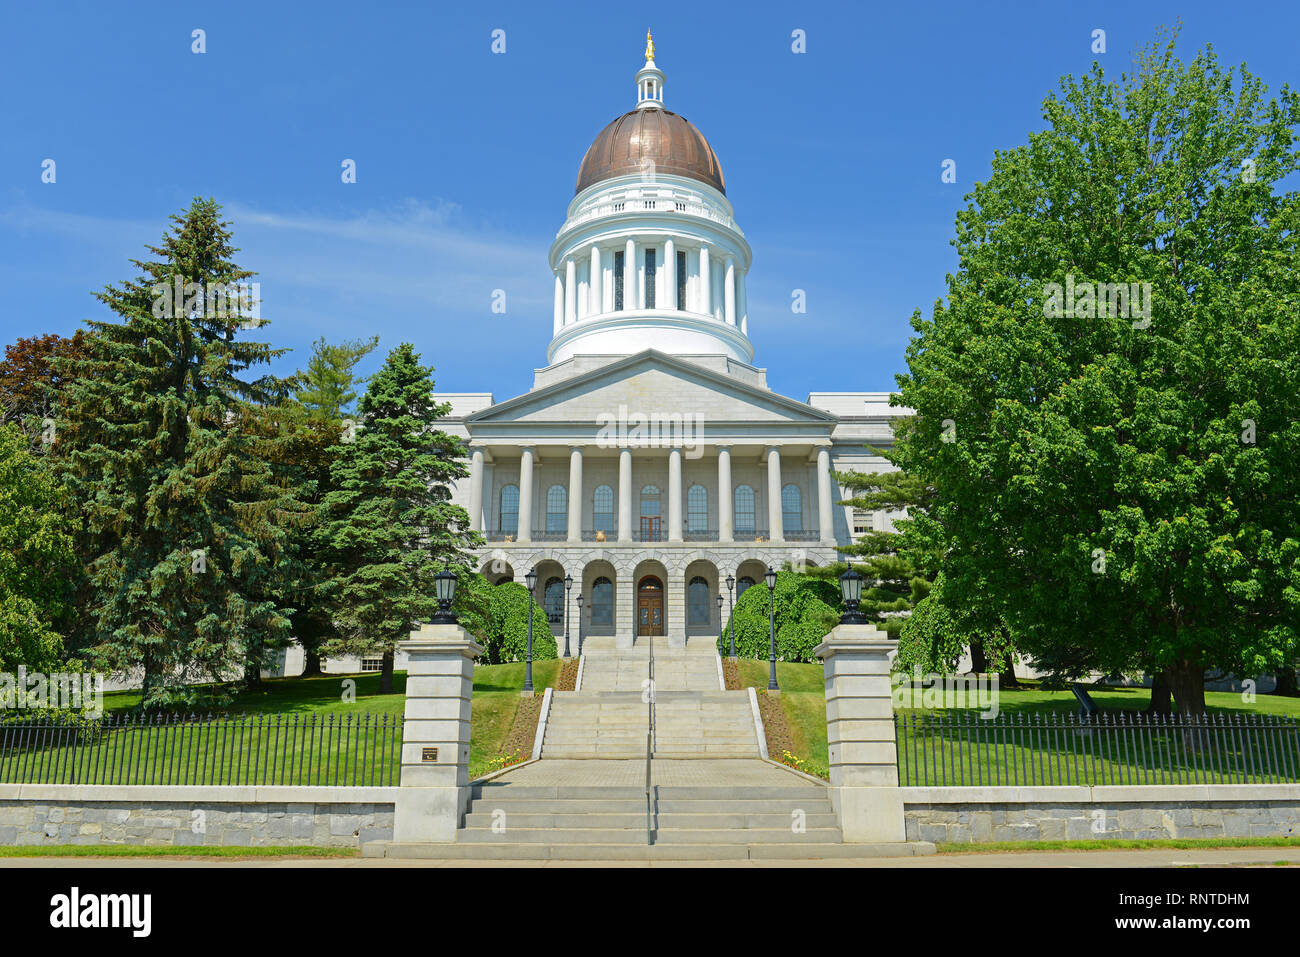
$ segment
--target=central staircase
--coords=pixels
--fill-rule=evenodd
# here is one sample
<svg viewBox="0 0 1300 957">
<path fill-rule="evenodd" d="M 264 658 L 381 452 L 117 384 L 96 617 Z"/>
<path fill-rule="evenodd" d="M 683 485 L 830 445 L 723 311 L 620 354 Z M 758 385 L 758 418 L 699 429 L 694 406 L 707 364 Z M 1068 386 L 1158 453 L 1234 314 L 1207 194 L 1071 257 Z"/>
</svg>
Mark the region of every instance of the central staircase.
<svg viewBox="0 0 1300 957">
<path fill-rule="evenodd" d="M 577 691 L 553 692 L 541 736 L 540 759 L 472 784 L 468 810 L 454 844 L 367 843 L 362 855 L 456 860 L 682 861 L 801 860 L 903 856 L 932 852 L 932 844 L 844 844 L 826 784 L 767 760 L 764 731 L 750 691 L 724 691 L 720 659 L 711 640 L 694 640 L 672 648 L 664 638 L 619 649 L 612 638 L 591 638 L 584 643 Z"/>
<path fill-rule="evenodd" d="M 585 644 L 580 689 L 553 693 L 540 753 L 543 758 L 629 758 L 645 756 L 650 719 L 650 650 L 648 642 L 630 649 L 615 649 L 612 639 L 591 639 Z M 711 643 L 693 642 L 679 649 L 654 648 L 654 732 L 650 743 L 654 758 L 760 758 L 762 734 L 747 692 L 722 690 L 720 661 Z"/>
</svg>

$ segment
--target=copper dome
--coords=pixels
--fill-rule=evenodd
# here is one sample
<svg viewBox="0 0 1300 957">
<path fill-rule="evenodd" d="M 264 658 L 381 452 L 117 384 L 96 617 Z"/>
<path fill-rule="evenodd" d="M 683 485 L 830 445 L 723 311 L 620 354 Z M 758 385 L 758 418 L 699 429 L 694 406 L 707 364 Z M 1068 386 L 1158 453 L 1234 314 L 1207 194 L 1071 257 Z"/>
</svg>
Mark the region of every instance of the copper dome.
<svg viewBox="0 0 1300 957">
<path fill-rule="evenodd" d="M 700 131 L 684 118 L 667 109 L 636 109 L 617 118 L 602 130 L 584 156 L 578 172 L 576 194 L 602 180 L 616 176 L 641 173 L 650 160 L 656 172 L 690 177 L 705 183 L 725 194 L 724 178 L 716 155 Z"/>
</svg>

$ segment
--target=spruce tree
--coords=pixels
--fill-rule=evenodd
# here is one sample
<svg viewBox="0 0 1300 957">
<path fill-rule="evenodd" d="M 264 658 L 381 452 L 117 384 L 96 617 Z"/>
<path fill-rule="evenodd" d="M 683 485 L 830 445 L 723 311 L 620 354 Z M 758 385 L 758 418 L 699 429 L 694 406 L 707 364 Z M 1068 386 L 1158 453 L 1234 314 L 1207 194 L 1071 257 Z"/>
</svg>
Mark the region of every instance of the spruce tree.
<svg viewBox="0 0 1300 957">
<path fill-rule="evenodd" d="M 331 490 L 325 498 L 326 523 L 324 533 L 336 565 L 332 595 L 339 636 L 325 644 L 326 654 L 382 655 L 381 693 L 391 692 L 395 645 L 436 610 L 432 577 L 447 564 L 466 566 L 465 550 L 479 543 L 464 509 L 451 503 L 450 481 L 467 475 L 463 442 L 436 428 L 437 420 L 447 414 L 451 406 L 433 400 L 432 367 L 422 366 L 413 347 L 405 342 L 393 350 L 358 404 L 359 422 L 352 440 L 342 445 L 330 471 Z"/>
<path fill-rule="evenodd" d="M 288 640 L 289 621 L 278 597 L 287 528 L 307 515 L 291 486 L 277 480 L 269 464 L 273 442 L 250 427 L 251 406 L 275 405 L 286 389 L 274 376 L 247 377 L 283 351 L 241 337 L 242 331 L 265 323 L 251 316 L 249 296 L 232 304 L 228 296 L 254 275 L 234 264 L 230 233 L 216 201 L 196 199 L 151 251 L 158 259 L 133 262 L 140 274 L 96 295 L 117 318 L 90 321 L 89 355 L 72 363 L 73 384 L 61 404 L 54 455 L 70 493 L 83 512 L 84 530 L 77 540 L 89 584 L 88 638 L 98 665 L 114 670 L 143 670 L 143 705 L 153 707 L 194 701 L 193 680 L 224 680 L 242 671 L 250 649 L 266 652 Z"/>
</svg>

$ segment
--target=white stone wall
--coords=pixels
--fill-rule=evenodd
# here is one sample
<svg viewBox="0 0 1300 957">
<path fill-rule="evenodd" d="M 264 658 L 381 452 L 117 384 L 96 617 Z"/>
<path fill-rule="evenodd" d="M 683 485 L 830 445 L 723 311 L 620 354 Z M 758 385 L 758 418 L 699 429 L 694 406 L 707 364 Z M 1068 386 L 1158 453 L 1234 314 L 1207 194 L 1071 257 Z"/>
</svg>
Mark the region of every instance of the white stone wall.
<svg viewBox="0 0 1300 957">
<path fill-rule="evenodd" d="M 1171 785 L 1167 786 L 999 788 L 903 788 L 907 840 L 958 843 L 1006 841 L 1282 837 L 1300 835 L 1300 785 Z"/>
<path fill-rule="evenodd" d="M 367 841 L 392 840 L 393 805 L 353 804 L 342 805 L 290 804 L 180 804 L 153 802 L 105 802 L 24 806 L 0 801 L 0 845 L 16 846 L 125 844 L 155 846 L 328 846 L 358 848 Z M 203 830 L 194 830 L 200 820 Z"/>
</svg>

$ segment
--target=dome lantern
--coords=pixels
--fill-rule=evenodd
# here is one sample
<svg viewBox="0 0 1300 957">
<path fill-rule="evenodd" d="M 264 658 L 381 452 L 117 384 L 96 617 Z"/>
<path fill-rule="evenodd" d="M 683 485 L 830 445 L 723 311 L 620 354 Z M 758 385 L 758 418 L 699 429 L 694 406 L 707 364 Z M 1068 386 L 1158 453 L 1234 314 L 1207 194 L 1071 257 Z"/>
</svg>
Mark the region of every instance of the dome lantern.
<svg viewBox="0 0 1300 957">
<path fill-rule="evenodd" d="M 647 33 L 646 60 L 644 65 L 637 73 L 638 98 L 637 109 L 663 109 L 663 90 L 665 75 L 654 63 L 655 54 L 653 37 L 648 29 Z"/>
</svg>

